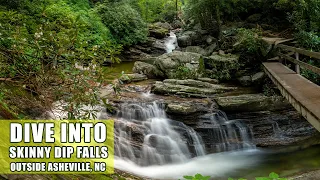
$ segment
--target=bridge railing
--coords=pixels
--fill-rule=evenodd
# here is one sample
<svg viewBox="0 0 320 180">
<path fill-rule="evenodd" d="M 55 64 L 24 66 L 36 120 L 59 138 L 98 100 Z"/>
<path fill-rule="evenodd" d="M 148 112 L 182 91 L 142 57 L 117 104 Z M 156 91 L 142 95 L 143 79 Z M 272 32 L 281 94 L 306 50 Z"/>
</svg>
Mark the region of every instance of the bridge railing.
<svg viewBox="0 0 320 180">
<path fill-rule="evenodd" d="M 300 74 L 300 67 L 307 69 L 311 71 L 320 75 L 320 68 L 316 67 L 304 62 L 299 60 L 300 53 L 301 54 L 310 57 L 320 60 L 320 53 L 318 52 L 314 52 L 303 49 L 290 46 L 282 44 L 276 44 L 276 48 L 279 48 L 283 50 L 292 51 L 295 56 L 295 58 L 291 57 L 289 53 L 289 55 L 284 54 L 280 52 L 278 54 L 281 58 L 285 59 L 295 64 L 295 69 L 296 73 Z"/>
</svg>

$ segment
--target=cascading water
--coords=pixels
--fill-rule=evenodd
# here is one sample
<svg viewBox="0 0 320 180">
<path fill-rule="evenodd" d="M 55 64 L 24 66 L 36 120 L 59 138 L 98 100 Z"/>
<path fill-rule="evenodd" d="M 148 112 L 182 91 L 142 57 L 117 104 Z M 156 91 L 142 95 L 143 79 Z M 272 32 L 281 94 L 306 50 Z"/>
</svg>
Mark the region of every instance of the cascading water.
<svg viewBox="0 0 320 180">
<path fill-rule="evenodd" d="M 204 115 L 200 118 L 206 122 L 205 128 L 202 128 L 206 133 L 208 137 L 206 137 L 207 142 L 205 143 L 210 144 L 210 152 L 218 152 L 231 151 L 241 149 L 251 149 L 256 147 L 252 142 L 253 136 L 252 130 L 239 120 L 229 120 L 227 116 L 224 112 L 217 110 L 218 111 L 208 114 Z"/>
<path fill-rule="evenodd" d="M 121 106 L 121 110 L 118 115 L 118 119 L 115 128 L 116 133 L 115 140 L 115 154 L 121 158 L 128 159 L 142 166 L 157 165 L 161 165 L 171 163 L 179 163 L 184 162 L 191 158 L 191 157 L 205 155 L 205 151 L 201 139 L 193 129 L 186 126 L 182 123 L 173 121 L 167 118 L 164 110 L 155 101 L 151 104 L 144 103 L 136 104 L 124 104 Z M 179 132 L 183 132 L 186 136 L 185 137 L 181 136 Z"/>
<path fill-rule="evenodd" d="M 166 51 L 167 53 L 171 53 L 172 51 L 178 47 L 177 37 L 176 37 L 175 33 L 171 32 L 170 31 L 170 36 L 166 39 L 165 43 Z"/>
<path fill-rule="evenodd" d="M 209 115 L 210 127 L 206 128 L 212 131 L 211 135 L 217 146 L 208 148 L 213 148 L 217 152 L 237 149 L 248 148 L 244 151 L 233 151 L 221 153 L 207 154 L 205 146 L 206 142 L 205 143 L 200 135 L 192 128 L 179 121 L 170 120 L 166 115 L 163 105 L 156 102 L 151 103 L 126 103 L 122 104 L 116 118 L 115 125 L 115 168 L 150 178 L 165 179 L 176 179 L 180 178 L 184 175 L 200 173 L 204 175 L 219 176 L 231 171 L 253 165 L 257 161 L 256 157 L 251 155 L 259 152 L 248 147 L 254 147 L 250 142 L 251 137 L 249 129 L 243 124 L 237 121 L 229 121 L 226 116 L 222 111 L 218 111 Z"/>
</svg>

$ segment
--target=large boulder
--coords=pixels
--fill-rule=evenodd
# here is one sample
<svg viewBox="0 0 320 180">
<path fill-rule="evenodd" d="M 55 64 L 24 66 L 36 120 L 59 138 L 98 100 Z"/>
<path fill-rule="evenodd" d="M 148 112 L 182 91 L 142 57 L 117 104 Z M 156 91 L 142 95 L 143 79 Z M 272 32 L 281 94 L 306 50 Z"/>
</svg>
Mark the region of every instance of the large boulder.
<svg viewBox="0 0 320 180">
<path fill-rule="evenodd" d="M 291 106 L 288 101 L 286 101 L 283 97 L 277 96 L 275 96 L 269 97 L 262 94 L 244 94 L 246 95 L 232 96 L 222 97 L 218 97 L 215 99 L 217 103 L 223 111 L 228 112 L 246 112 L 265 111 L 269 111 L 282 110 L 290 108 Z"/>
<path fill-rule="evenodd" d="M 232 91 L 237 89 L 234 87 L 229 87 L 221 85 L 213 84 L 206 82 L 188 79 L 186 80 L 168 79 L 161 82 L 157 81 L 153 86 L 152 88 L 152 92 L 156 94 L 169 95 L 177 95 L 185 97 L 200 97 L 200 98 L 213 96 L 217 94 L 221 94 L 222 93 Z"/>
<path fill-rule="evenodd" d="M 154 24 L 154 26 L 162 28 L 169 30 L 172 30 L 173 28 L 169 23 L 165 22 L 164 23 L 162 22 L 158 22 Z"/>
<path fill-rule="evenodd" d="M 178 73 L 184 73 L 193 74 L 195 77 L 200 76 L 200 71 L 201 71 L 200 67 L 203 67 L 202 55 L 197 53 L 185 52 L 175 51 L 170 53 L 162 55 L 156 58 L 154 65 L 161 71 L 162 71 L 167 78 L 180 78 Z"/>
<path fill-rule="evenodd" d="M 167 25 L 164 23 L 156 23 L 149 26 L 149 36 L 152 37 L 153 37 L 157 39 L 161 39 L 165 38 L 170 31 L 171 28 L 169 27 L 170 25 L 169 23 L 168 26 L 169 24 L 168 28 Z"/>
<path fill-rule="evenodd" d="M 178 42 L 179 47 L 185 47 L 195 45 L 195 42 L 199 39 L 201 39 L 201 34 L 198 33 L 194 31 L 187 31 L 185 32 L 184 32 L 180 35 L 179 35 L 177 40 Z"/>
<path fill-rule="evenodd" d="M 256 85 L 262 84 L 265 78 L 265 73 L 263 72 L 259 72 L 257 73 L 252 76 L 252 80 L 253 84 L 258 84 Z"/>
<path fill-rule="evenodd" d="M 147 76 L 149 78 L 153 78 L 162 77 L 165 75 L 162 72 L 157 69 L 154 65 L 147 63 L 139 61 L 136 61 L 134 64 L 134 66 L 132 70 L 135 73 L 143 74 Z"/>
<path fill-rule="evenodd" d="M 259 72 L 251 76 L 246 75 L 239 78 L 238 79 L 239 83 L 243 86 L 247 87 L 253 85 L 257 86 L 262 84 L 264 82 L 265 74 L 264 72 Z"/>
<path fill-rule="evenodd" d="M 151 50 L 152 51 L 148 54 L 150 54 L 158 56 L 163 54 L 166 53 L 166 49 L 165 40 L 163 39 L 157 39 L 153 37 L 148 37 L 147 40 L 147 42 L 145 43 Z"/>
<path fill-rule="evenodd" d="M 204 56 L 207 56 L 211 54 L 204 49 L 199 46 L 189 46 L 186 48 L 186 52 L 191 52 L 200 54 Z"/>
<path fill-rule="evenodd" d="M 204 58 L 204 64 L 210 77 L 213 78 L 220 80 L 230 80 L 235 74 L 235 73 L 239 68 L 240 67 L 238 62 L 239 60 L 239 56 L 230 54 L 212 54 L 214 55 Z"/>
<path fill-rule="evenodd" d="M 181 28 L 185 25 L 179 20 L 176 20 L 170 25 L 175 29 Z"/>
<path fill-rule="evenodd" d="M 238 79 L 239 82 L 242 86 L 247 87 L 252 85 L 252 80 L 251 76 L 243 76 L 239 78 Z"/>
</svg>

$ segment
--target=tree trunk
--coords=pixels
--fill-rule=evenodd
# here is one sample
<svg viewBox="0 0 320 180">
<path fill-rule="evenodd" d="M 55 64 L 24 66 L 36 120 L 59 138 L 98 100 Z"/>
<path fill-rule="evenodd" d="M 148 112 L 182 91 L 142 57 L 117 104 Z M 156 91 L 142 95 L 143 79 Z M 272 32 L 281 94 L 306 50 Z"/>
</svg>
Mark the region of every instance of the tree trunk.
<svg viewBox="0 0 320 180">
<path fill-rule="evenodd" d="M 221 23 L 220 8 L 220 2 L 218 1 L 216 5 L 216 18 L 218 29 L 218 38 L 220 41 L 221 37 L 221 25 L 222 27 Z"/>
</svg>

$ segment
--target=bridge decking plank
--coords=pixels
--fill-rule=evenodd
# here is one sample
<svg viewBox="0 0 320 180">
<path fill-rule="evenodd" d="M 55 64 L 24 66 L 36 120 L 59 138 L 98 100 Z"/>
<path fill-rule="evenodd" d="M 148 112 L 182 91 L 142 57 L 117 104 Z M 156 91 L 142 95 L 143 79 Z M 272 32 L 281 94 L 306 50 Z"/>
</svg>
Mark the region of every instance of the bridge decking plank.
<svg viewBox="0 0 320 180">
<path fill-rule="evenodd" d="M 303 106 L 307 109 L 320 121 L 320 86 L 317 85 L 308 80 L 290 69 L 282 64 L 277 62 L 267 62 L 262 64 L 264 65 L 264 66 L 290 94 Z"/>
</svg>

